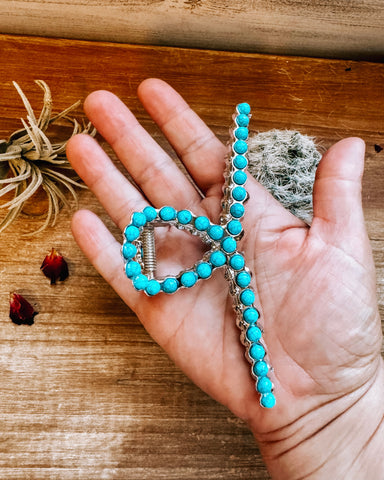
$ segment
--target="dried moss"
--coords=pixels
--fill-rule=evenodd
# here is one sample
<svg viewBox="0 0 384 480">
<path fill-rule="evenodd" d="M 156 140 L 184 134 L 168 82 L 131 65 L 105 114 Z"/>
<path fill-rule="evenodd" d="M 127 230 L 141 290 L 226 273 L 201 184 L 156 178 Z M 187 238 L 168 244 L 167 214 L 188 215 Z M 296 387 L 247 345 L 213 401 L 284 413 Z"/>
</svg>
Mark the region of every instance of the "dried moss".
<svg viewBox="0 0 384 480">
<path fill-rule="evenodd" d="M 296 131 L 284 130 L 273 130 L 266 132 L 250 135 L 248 154 L 249 164 L 248 169 L 252 176 L 268 189 L 271 194 L 288 210 L 309 225 L 313 216 L 312 193 L 316 169 L 321 158 L 321 154 L 317 149 L 313 138 L 303 135 Z"/>
</svg>

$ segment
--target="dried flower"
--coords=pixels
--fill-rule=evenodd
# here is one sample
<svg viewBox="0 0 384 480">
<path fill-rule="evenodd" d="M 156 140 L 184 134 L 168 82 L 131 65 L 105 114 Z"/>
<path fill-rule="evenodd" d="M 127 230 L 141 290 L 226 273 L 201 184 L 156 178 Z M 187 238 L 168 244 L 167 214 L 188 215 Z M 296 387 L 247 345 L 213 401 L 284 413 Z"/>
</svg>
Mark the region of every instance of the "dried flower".
<svg viewBox="0 0 384 480">
<path fill-rule="evenodd" d="M 13 323 L 20 325 L 24 324 L 27 325 L 32 325 L 34 322 L 34 317 L 38 314 L 27 300 L 25 300 L 23 296 L 16 293 L 10 293 L 10 317 Z"/>
<path fill-rule="evenodd" d="M 50 279 L 51 285 L 56 283 L 56 280 L 64 281 L 68 276 L 68 267 L 67 263 L 63 257 L 52 247 L 50 254 L 46 256 L 40 268 L 46 277 Z"/>
<path fill-rule="evenodd" d="M 94 136 L 96 132 L 90 124 L 81 126 L 76 119 L 67 116 L 70 112 L 79 106 L 80 102 L 77 102 L 56 116 L 52 116 L 52 99 L 50 89 L 44 81 L 36 80 L 37 85 L 44 90 L 44 104 L 38 119 L 36 117 L 28 100 L 16 82 L 13 82 L 22 100 L 27 111 L 27 121 L 21 119 L 24 128 L 15 132 L 9 137 L 8 141 L 0 140 L 0 197 L 9 192 L 13 192 L 13 198 L 0 205 L 1 209 L 9 209 L 7 213 L 0 223 L 0 233 L 9 226 L 21 213 L 26 202 L 41 187 L 46 193 L 48 200 L 48 207 L 45 213 L 45 221 L 39 229 L 26 235 L 33 235 L 56 223 L 58 212 L 63 205 L 70 206 L 64 191 L 69 191 L 77 207 L 77 195 L 73 187 L 86 188 L 74 172 L 65 156 L 65 151 L 67 140 L 57 143 L 52 143 L 45 133 L 49 126 L 61 120 L 69 122 L 73 127 L 71 136 L 81 132 Z"/>
</svg>

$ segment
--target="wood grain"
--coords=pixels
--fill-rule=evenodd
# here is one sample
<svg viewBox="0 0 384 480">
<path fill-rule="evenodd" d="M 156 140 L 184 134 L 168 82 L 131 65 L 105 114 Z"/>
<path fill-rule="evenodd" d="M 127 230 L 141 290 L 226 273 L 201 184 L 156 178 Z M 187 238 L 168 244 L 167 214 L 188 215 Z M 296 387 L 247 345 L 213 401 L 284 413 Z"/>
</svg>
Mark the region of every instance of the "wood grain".
<svg viewBox="0 0 384 480">
<path fill-rule="evenodd" d="M 384 3 L 377 0 L 330 0 L 319 2 L 308 0 L 254 0 L 245 2 L 241 0 L 140 0 L 133 1 L 119 0 L 33 0 L 22 0 L 14 1 L 0 0 L 0 21 L 2 33 L 21 34 L 133 43 L 243 51 L 274 54 L 282 54 L 384 61 Z"/>
<path fill-rule="evenodd" d="M 70 212 L 62 210 L 58 225 L 30 240 L 20 237 L 21 233 L 37 226 L 37 220 L 25 217 L 0 236 L 0 359 L 1 369 L 0 422 L 1 427 L 0 478 L 16 480 L 167 479 L 188 480 L 199 479 L 264 479 L 268 476 L 252 437 L 244 425 L 193 385 L 169 360 L 166 355 L 148 336 L 135 317 L 88 263 L 73 241 L 70 231 Z M 96 89 L 111 89 L 125 101 L 152 135 L 173 155 L 170 148 L 153 125 L 136 98 L 136 87 L 148 76 L 161 77 L 175 87 L 220 137 L 225 139 L 234 104 L 245 99 L 253 105 L 253 129 L 293 128 L 316 137 L 323 149 L 344 136 L 359 135 L 368 143 L 363 193 L 364 209 L 377 267 L 379 307 L 384 314 L 384 215 L 383 172 L 384 150 L 377 153 L 373 145 L 383 143 L 384 65 L 371 63 L 243 54 L 8 36 L 0 36 L 0 49 L 6 64 L 0 83 L 0 139 L 19 127 L 24 108 L 10 81 L 17 80 L 37 110 L 41 104 L 41 91 L 32 83 L 35 78 L 44 79 L 52 88 L 55 111 L 59 111 Z M 11 290 L 24 294 L 39 312 L 33 327 L 17 327 L 8 319 L 8 297 Z M 39 270 L 42 261 L 54 245 L 69 261 L 70 277 L 63 283 L 52 287 Z M 85 191 L 80 194 L 81 205 L 97 212 L 118 236 L 117 231 L 91 193 Z"/>
</svg>

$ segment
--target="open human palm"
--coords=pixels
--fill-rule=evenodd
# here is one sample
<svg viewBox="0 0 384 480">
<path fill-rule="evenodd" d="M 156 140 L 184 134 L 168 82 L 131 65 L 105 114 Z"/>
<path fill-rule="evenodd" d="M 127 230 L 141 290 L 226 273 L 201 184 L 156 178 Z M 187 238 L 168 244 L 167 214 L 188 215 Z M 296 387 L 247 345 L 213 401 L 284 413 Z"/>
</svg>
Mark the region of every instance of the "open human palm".
<svg viewBox="0 0 384 480">
<path fill-rule="evenodd" d="M 322 429 L 333 416 L 344 412 L 375 385 L 383 370 L 381 355 L 381 326 L 377 307 L 374 265 L 365 228 L 361 204 L 361 182 L 364 158 L 364 143 L 358 139 L 346 139 L 333 146 L 324 156 L 318 169 L 314 190 L 314 219 L 310 228 L 287 211 L 254 179 L 248 178 L 247 187 L 250 197 L 247 203 L 243 223 L 245 234 L 240 243 L 247 265 L 253 273 L 252 282 L 260 312 L 268 358 L 274 369 L 271 376 L 278 404 L 271 410 L 262 409 L 239 338 L 232 303 L 223 269 L 216 269 L 211 278 L 172 295 L 160 294 L 152 298 L 135 290 L 125 275 L 118 242 L 95 215 L 87 211 L 78 211 L 73 218 L 73 235 L 92 263 L 136 314 L 155 341 L 161 345 L 175 362 L 197 385 L 249 423 L 273 472 L 273 460 Z M 134 211 L 140 211 L 149 203 L 157 208 L 167 205 L 205 215 L 217 223 L 221 209 L 223 176 L 226 148 L 171 87 L 159 80 L 151 79 L 141 83 L 138 93 L 143 105 L 165 134 L 203 196 L 171 159 L 142 128 L 129 110 L 111 93 L 101 91 L 92 93 L 85 102 L 85 111 L 97 129 L 110 144 L 138 187 L 134 186 L 114 165 L 95 140 L 85 135 L 76 136 L 69 142 L 67 150 L 71 163 L 98 198 L 115 223 L 123 230 Z M 184 232 L 162 229 L 158 237 L 162 274 L 175 273 L 192 265 L 203 256 L 204 249 L 199 239 Z M 289 438 L 280 449 L 276 447 L 284 436 Z M 304 426 L 303 419 L 311 419 L 312 427 Z"/>
</svg>

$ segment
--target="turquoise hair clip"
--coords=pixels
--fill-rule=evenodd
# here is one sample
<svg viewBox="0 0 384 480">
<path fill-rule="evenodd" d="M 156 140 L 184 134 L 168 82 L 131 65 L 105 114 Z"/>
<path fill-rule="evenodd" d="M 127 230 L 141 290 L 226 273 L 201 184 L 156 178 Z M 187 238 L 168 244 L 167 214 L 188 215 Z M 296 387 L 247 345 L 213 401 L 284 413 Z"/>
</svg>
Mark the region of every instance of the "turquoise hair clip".
<svg viewBox="0 0 384 480">
<path fill-rule="evenodd" d="M 125 264 L 125 272 L 136 290 L 142 291 L 150 297 L 161 293 L 172 294 L 183 288 L 192 288 L 197 282 L 210 278 L 214 269 L 225 267 L 225 277 L 229 283 L 229 289 L 234 301 L 234 307 L 237 317 L 237 324 L 241 331 L 241 340 L 246 349 L 246 357 L 251 364 L 251 373 L 256 382 L 256 389 L 260 394 L 260 404 L 266 408 L 272 408 L 276 402 L 273 392 L 273 385 L 268 376 L 270 368 L 265 359 L 266 351 L 262 341 L 262 330 L 258 322 L 260 316 L 255 304 L 255 293 L 251 286 L 251 272 L 246 266 L 243 254 L 238 251 L 238 242 L 244 234 L 241 220 L 245 213 L 244 203 L 248 198 L 248 194 L 244 186 L 246 181 L 248 127 L 250 118 L 250 106 L 246 103 L 237 104 L 232 133 L 231 153 L 228 157 L 223 190 L 222 210 L 219 224 L 212 223 L 207 216 L 197 216 L 188 210 L 177 210 L 170 206 L 165 206 L 159 209 L 149 206 L 145 207 L 143 211 L 132 213 L 131 222 L 125 227 L 122 254 Z M 154 227 L 171 226 L 199 237 L 210 248 L 194 266 L 175 275 L 156 279 L 156 257 Z"/>
</svg>

